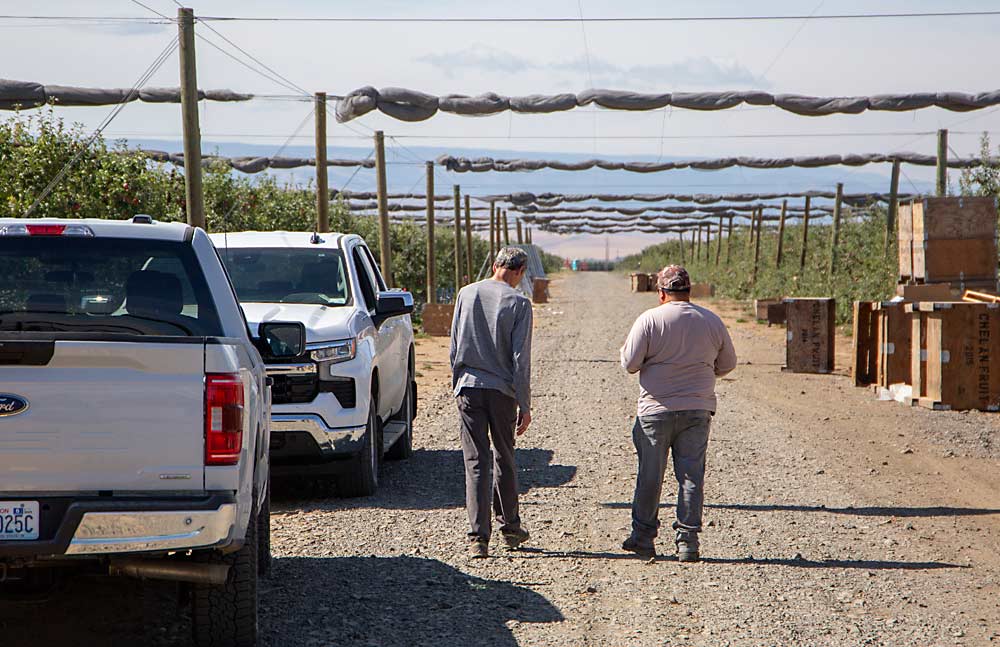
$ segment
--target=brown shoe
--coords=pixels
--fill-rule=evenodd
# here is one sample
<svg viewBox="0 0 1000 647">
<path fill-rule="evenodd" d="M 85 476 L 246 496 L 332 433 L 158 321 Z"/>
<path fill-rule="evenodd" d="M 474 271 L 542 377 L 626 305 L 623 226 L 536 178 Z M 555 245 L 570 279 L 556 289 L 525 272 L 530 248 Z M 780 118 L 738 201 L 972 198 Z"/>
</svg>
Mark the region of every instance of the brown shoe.
<svg viewBox="0 0 1000 647">
<path fill-rule="evenodd" d="M 530 536 L 529 532 L 522 527 L 501 531 L 506 544 L 509 549 L 516 549 L 523 543 L 528 540 Z"/>
<path fill-rule="evenodd" d="M 476 538 L 471 541 L 469 547 L 469 556 L 474 559 L 480 559 L 489 557 L 488 542 L 480 538 Z"/>
</svg>

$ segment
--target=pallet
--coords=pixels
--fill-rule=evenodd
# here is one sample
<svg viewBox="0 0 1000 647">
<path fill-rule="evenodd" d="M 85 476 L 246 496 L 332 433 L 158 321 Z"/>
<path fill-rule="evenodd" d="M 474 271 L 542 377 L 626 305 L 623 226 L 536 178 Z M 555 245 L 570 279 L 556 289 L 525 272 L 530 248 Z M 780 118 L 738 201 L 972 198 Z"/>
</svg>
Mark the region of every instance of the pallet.
<svg viewBox="0 0 1000 647">
<path fill-rule="evenodd" d="M 783 301 L 786 308 L 786 365 L 781 369 L 787 372 L 827 374 L 833 371 L 835 362 L 835 326 L 836 304 L 834 298 L 788 298 Z"/>
<path fill-rule="evenodd" d="M 912 364 L 916 372 L 913 382 L 913 401 L 918 406 L 935 409 L 999 411 L 1000 407 L 1000 303 L 931 303 L 907 304 L 907 309 L 913 314 L 912 329 L 916 338 L 911 352 Z"/>
</svg>

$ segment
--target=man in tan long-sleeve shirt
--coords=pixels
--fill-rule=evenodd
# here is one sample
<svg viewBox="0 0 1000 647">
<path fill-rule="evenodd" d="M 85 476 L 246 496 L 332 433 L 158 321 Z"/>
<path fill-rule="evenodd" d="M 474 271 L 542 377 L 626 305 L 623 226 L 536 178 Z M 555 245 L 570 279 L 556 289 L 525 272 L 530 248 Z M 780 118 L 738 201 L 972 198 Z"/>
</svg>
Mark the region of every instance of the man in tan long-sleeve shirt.
<svg viewBox="0 0 1000 647">
<path fill-rule="evenodd" d="M 632 507 L 632 533 L 621 547 L 644 557 L 655 556 L 654 542 L 659 529 L 658 508 L 668 456 L 673 449 L 673 466 L 678 485 L 676 531 L 675 541 L 680 561 L 699 561 L 699 534 L 702 524 L 703 490 L 706 454 L 711 418 L 716 411 L 715 379 L 731 372 L 736 367 L 736 356 L 728 331 L 719 317 L 707 309 L 689 302 L 691 280 L 685 268 L 672 264 L 659 272 L 657 284 L 661 305 L 645 312 L 636 320 L 621 351 L 621 365 L 630 373 L 639 373 L 640 393 L 637 418 L 633 428 L 633 439 L 638 457 L 638 473 Z"/>
</svg>

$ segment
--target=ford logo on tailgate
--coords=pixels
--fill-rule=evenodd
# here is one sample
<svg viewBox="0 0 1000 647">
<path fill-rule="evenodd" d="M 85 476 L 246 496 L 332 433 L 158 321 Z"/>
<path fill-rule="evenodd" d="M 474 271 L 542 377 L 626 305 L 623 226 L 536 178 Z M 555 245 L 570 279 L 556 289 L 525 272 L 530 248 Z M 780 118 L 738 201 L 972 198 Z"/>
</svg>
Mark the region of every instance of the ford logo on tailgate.
<svg viewBox="0 0 1000 647">
<path fill-rule="evenodd" d="M 0 393 L 0 417 L 17 415 L 26 411 L 29 407 L 29 403 L 27 399 L 17 395 Z"/>
</svg>

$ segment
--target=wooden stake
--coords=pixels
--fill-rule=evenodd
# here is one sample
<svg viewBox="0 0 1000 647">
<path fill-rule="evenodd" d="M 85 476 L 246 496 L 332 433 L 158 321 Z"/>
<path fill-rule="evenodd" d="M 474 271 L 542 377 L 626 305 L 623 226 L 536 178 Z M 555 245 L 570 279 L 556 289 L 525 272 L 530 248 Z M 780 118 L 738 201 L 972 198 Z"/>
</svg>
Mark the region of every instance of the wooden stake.
<svg viewBox="0 0 1000 647">
<path fill-rule="evenodd" d="M 435 217 L 435 209 L 434 162 L 428 160 L 425 165 L 426 183 L 426 268 L 427 294 L 427 303 L 432 304 L 437 303 L 436 288 L 435 257 L 435 239 L 434 235 Z"/>
<path fill-rule="evenodd" d="M 680 255 L 680 262 L 682 266 L 686 264 L 685 250 L 684 231 L 678 232 L 680 244 L 679 243 Z"/>
<path fill-rule="evenodd" d="M 776 267 L 780 268 L 782 262 L 783 248 L 783 240 L 787 209 L 787 200 L 783 200 L 780 215 L 779 221 L 778 236 L 776 256 Z"/>
<path fill-rule="evenodd" d="M 391 246 L 387 196 L 387 186 L 384 141 L 384 135 L 382 131 L 375 131 L 375 146 L 377 185 L 377 196 L 379 223 L 379 237 L 381 268 L 381 272 L 386 284 L 390 288 L 394 287 L 392 275 L 391 254 Z"/>
<path fill-rule="evenodd" d="M 758 270 L 760 251 L 761 228 L 762 224 L 763 209 L 759 207 L 756 211 L 757 229 L 757 233 L 755 239 L 754 261 L 752 275 L 752 284 L 755 284 Z"/>
<path fill-rule="evenodd" d="M 461 228 L 461 198 L 459 185 L 454 185 L 453 189 L 454 209 L 454 261 L 455 283 L 455 298 L 462 285 L 462 251 Z"/>
<path fill-rule="evenodd" d="M 888 253 L 891 241 L 895 232 L 895 227 L 898 204 L 898 190 L 900 171 L 900 159 L 894 159 L 893 162 L 890 186 L 890 193 L 886 216 L 886 226 L 885 237 L 883 247 L 885 253 Z"/>
<path fill-rule="evenodd" d="M 187 221 L 190 226 L 206 228 L 202 176 L 200 127 L 199 123 L 194 21 L 193 8 L 179 8 L 177 14 L 180 44 L 179 48 L 182 122 L 183 127 L 184 169 Z"/>
<path fill-rule="evenodd" d="M 751 211 L 751 216 L 748 233 L 749 234 L 748 239 L 747 249 L 748 251 L 753 249 L 756 221 L 756 210 Z"/>
<path fill-rule="evenodd" d="M 718 223 L 718 228 L 717 245 L 716 252 L 715 265 L 718 266 L 720 261 L 723 235 L 723 216 L 720 215 Z"/>
<path fill-rule="evenodd" d="M 836 271 L 839 240 L 842 205 L 843 183 L 838 183 L 836 189 L 836 193 L 834 209 L 831 242 L 830 275 L 832 276 Z"/>
<path fill-rule="evenodd" d="M 517 244 L 523 244 L 522 224 L 520 218 L 516 218 L 515 225 L 516 223 Z"/>
<path fill-rule="evenodd" d="M 805 196 L 805 200 L 803 218 L 802 241 L 800 263 L 800 273 L 804 272 L 806 264 L 808 241 L 808 229 L 810 214 L 810 205 L 811 201 L 809 196 Z"/>
<path fill-rule="evenodd" d="M 695 235 L 693 230 L 689 229 L 691 234 L 690 253 L 690 261 L 693 263 L 695 260 Z"/>
<path fill-rule="evenodd" d="M 734 217 L 729 215 L 728 220 L 727 249 L 727 265 L 729 265 L 731 261 L 732 244 L 733 234 L 733 225 Z"/>
<path fill-rule="evenodd" d="M 502 221 L 504 237 L 504 242 L 505 246 L 510 246 L 510 233 L 508 219 L 508 212 L 505 208 L 503 211 L 503 217 Z"/>
<path fill-rule="evenodd" d="M 490 266 L 494 263 L 496 256 L 496 227 L 495 229 L 496 207 L 495 202 L 490 201 Z"/>
<path fill-rule="evenodd" d="M 314 97 L 315 145 L 316 173 L 317 208 L 317 221 L 316 226 L 318 232 L 326 233 L 330 231 L 329 216 L 329 209 L 330 197 L 328 187 L 327 147 L 326 108 L 326 92 L 317 92 Z"/>
<path fill-rule="evenodd" d="M 943 197 L 947 195 L 947 172 L 948 150 L 948 129 L 938 129 L 937 164 L 936 173 L 937 181 L 936 192 L 938 197 Z"/>
<path fill-rule="evenodd" d="M 702 226 L 700 223 L 697 227 L 697 243 L 696 252 L 694 255 L 695 260 L 699 260 L 699 262 L 701 258 L 702 240 Z"/>
<path fill-rule="evenodd" d="M 466 194 L 464 197 L 465 211 L 466 256 L 467 279 L 470 284 L 475 281 L 473 273 L 473 243 L 471 218 L 470 195 Z"/>
</svg>

